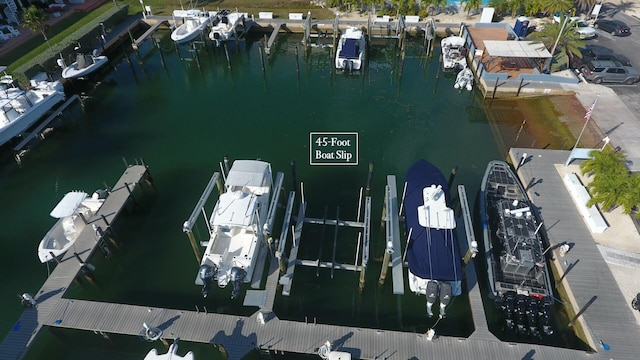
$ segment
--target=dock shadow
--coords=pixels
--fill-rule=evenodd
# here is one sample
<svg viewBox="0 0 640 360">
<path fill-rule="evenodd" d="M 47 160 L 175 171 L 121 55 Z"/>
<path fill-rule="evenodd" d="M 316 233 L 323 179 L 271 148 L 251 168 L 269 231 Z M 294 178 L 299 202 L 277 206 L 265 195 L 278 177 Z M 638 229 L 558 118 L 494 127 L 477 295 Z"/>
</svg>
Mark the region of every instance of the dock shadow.
<svg viewBox="0 0 640 360">
<path fill-rule="evenodd" d="M 239 318 L 231 334 L 228 335 L 222 330 L 215 334 L 213 338 L 211 338 L 209 342 L 215 344 L 220 345 L 226 353 L 229 360 L 242 358 L 249 352 L 257 347 L 257 336 L 254 332 L 248 335 L 242 335 L 242 329 L 244 325 L 244 320 Z"/>
</svg>

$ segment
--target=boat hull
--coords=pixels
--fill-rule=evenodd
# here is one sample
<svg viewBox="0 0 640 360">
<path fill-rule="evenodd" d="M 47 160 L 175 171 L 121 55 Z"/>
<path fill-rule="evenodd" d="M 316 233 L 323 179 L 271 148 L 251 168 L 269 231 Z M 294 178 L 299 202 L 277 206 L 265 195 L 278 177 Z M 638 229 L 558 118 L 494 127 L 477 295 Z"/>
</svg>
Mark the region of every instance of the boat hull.
<svg viewBox="0 0 640 360">
<path fill-rule="evenodd" d="M 211 22 L 211 17 L 203 15 L 197 17 L 191 18 L 187 18 L 184 23 L 174 30 L 171 34 L 171 39 L 178 44 L 182 44 L 190 42 L 194 40 L 208 27 Z"/>
<path fill-rule="evenodd" d="M 409 266 L 410 287 L 415 293 L 426 294 L 428 281 L 446 282 L 451 285 L 454 297 L 461 294 L 462 269 L 460 251 L 454 235 L 455 224 L 438 228 L 432 225 L 427 227 L 420 224 L 418 209 L 425 206 L 423 194 L 424 189 L 433 185 L 440 186 L 444 194 L 446 203 L 450 207 L 450 198 L 448 185 L 443 173 L 433 165 L 425 160 L 420 160 L 411 166 L 406 175 L 405 212 L 407 231 L 411 233 L 407 250 L 407 259 Z"/>
<path fill-rule="evenodd" d="M 364 35 L 361 30 L 351 27 L 346 29 L 344 34 L 340 37 L 336 53 L 335 64 L 336 69 L 340 70 L 359 71 L 363 69 L 366 49 L 366 40 Z"/>
<path fill-rule="evenodd" d="M 0 129 L 0 147 L 12 139 L 24 133 L 56 105 L 65 100 L 65 95 L 63 91 L 55 90 L 29 90 L 16 95 L 22 98 L 28 97 L 29 101 L 24 102 L 25 107 L 29 106 L 29 102 L 33 105 L 22 113 L 15 111 L 15 115 L 10 111 L 5 112 L 5 124 Z M 6 99 L 0 99 L 3 103 L 12 104 Z"/>
<path fill-rule="evenodd" d="M 106 56 L 102 55 L 103 56 L 92 56 L 94 62 L 90 65 L 81 69 L 78 69 L 78 64 L 76 61 L 64 69 L 62 73 L 62 77 L 66 79 L 74 79 L 84 77 L 96 71 L 108 63 L 108 59 Z"/>
<path fill-rule="evenodd" d="M 482 180 L 480 202 L 485 256 L 491 296 L 499 299 L 509 292 L 540 298 L 552 296 L 551 278 L 545 258 L 545 246 L 539 232 L 540 223 L 537 219 L 534 207 L 530 202 L 522 185 L 507 163 L 500 161 L 492 161 L 488 165 Z"/>
</svg>

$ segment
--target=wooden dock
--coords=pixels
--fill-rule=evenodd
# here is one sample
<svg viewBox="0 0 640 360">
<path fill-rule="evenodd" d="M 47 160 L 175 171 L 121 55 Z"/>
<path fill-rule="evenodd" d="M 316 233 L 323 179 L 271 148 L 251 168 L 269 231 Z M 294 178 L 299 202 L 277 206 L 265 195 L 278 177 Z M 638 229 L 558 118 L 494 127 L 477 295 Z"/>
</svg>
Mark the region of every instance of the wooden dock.
<svg viewBox="0 0 640 360">
<path fill-rule="evenodd" d="M 81 268 L 73 253 L 69 251 L 63 257 L 35 296 L 37 306 L 25 310 L 12 329 L 0 344 L 1 359 L 21 359 L 26 353 L 32 344 L 35 338 L 44 325 L 49 325 L 64 316 L 56 311 L 62 306 L 67 306 L 70 312 L 74 311 L 68 305 L 76 300 L 63 299 L 64 293 L 79 273 Z M 96 225 L 107 231 L 133 197 L 132 193 L 145 181 L 151 184 L 151 179 L 147 167 L 143 165 L 134 165 L 128 167 L 110 191 L 109 195 L 97 213 L 91 218 L 87 220 L 90 225 Z M 88 259 L 97 247 L 98 239 L 92 226 L 86 226 L 84 230 L 80 233 L 74 245 L 74 250 L 84 258 Z M 56 318 L 50 322 L 51 317 Z"/>
<path fill-rule="evenodd" d="M 134 50 L 137 50 L 144 41 L 150 36 L 157 31 L 159 27 L 164 26 L 170 27 L 170 24 L 168 19 L 164 19 L 156 22 L 146 31 L 139 37 L 133 41 L 131 45 Z"/>
<path fill-rule="evenodd" d="M 578 316 L 571 321 L 580 325 L 587 334 L 589 344 L 605 358 L 618 359 L 634 359 L 638 357 L 638 346 L 636 342 L 640 337 L 640 328 L 634 320 L 633 311 L 629 303 L 630 299 L 625 299 L 618 285 L 601 254 L 595 241 L 569 194 L 557 169 L 558 165 L 563 167 L 570 151 L 514 148 L 508 154 L 515 165 L 526 152 L 528 159 L 517 171 L 522 183 L 529 184 L 535 179 L 536 183 L 528 189 L 529 196 L 541 214 L 545 232 L 551 243 L 553 253 L 557 254 L 558 249 L 553 249 L 554 243 L 569 242 L 574 243 L 570 251 L 563 257 L 556 255 L 551 263 L 562 276 L 561 284 L 569 294 L 571 304 L 568 304 Z M 601 347 L 600 341 L 609 345 L 611 350 L 605 352 Z"/>
</svg>

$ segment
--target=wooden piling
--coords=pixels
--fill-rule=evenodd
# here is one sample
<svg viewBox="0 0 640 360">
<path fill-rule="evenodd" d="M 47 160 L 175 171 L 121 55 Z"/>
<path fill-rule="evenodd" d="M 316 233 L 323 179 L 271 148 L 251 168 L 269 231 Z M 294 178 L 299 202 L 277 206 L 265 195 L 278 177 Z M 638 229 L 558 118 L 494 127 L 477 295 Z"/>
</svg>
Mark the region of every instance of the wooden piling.
<svg viewBox="0 0 640 360">
<path fill-rule="evenodd" d="M 197 244 L 197 242 L 194 236 L 192 231 L 188 231 L 187 234 L 188 237 L 193 250 L 198 264 L 200 264 L 202 259 L 199 248 Z"/>
</svg>

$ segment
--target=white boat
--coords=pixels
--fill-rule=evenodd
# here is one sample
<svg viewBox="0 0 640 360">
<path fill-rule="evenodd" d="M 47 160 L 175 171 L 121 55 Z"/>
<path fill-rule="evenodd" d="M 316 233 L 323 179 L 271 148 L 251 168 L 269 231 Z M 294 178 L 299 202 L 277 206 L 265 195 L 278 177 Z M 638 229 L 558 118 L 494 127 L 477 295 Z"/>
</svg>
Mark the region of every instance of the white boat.
<svg viewBox="0 0 640 360">
<path fill-rule="evenodd" d="M 56 105 L 65 100 L 65 96 L 63 86 L 59 81 L 52 82 L 46 81 L 32 82 L 32 87 L 26 90 L 13 86 L 13 78 L 9 75 L 5 75 L 0 78 L 0 116 L 0 147 L 12 139 L 22 134 L 39 120 L 50 110 Z"/>
<path fill-rule="evenodd" d="M 239 296 L 241 282 L 251 282 L 260 251 L 265 246 L 266 224 L 272 187 L 272 171 L 269 163 L 257 160 L 235 160 L 225 180 L 224 191 L 218 198 L 208 222 L 209 238 L 196 279 L 196 285 L 203 285 L 202 294 L 206 297 L 213 281 L 216 280 L 219 287 L 224 288 L 231 282 L 234 287 L 231 298 Z"/>
<path fill-rule="evenodd" d="M 348 27 L 340 38 L 337 47 L 335 63 L 336 69 L 351 71 L 357 71 L 363 69 L 366 46 L 366 40 L 362 31 L 355 27 Z"/>
<path fill-rule="evenodd" d="M 466 88 L 470 92 L 473 88 L 474 76 L 472 70 L 466 66 L 462 71 L 458 72 L 454 86 L 455 89 L 462 89 Z"/>
<path fill-rule="evenodd" d="M 174 30 L 171 34 L 171 39 L 177 43 L 180 44 L 189 42 L 197 38 L 212 22 L 212 14 L 209 12 L 196 9 L 191 9 L 189 10 L 174 10 L 173 15 L 175 19 L 183 19 L 183 23 Z"/>
<path fill-rule="evenodd" d="M 443 59 L 443 65 L 444 69 L 463 69 L 467 66 L 465 42 L 464 38 L 457 36 L 449 36 L 441 40 L 441 47 Z"/>
<path fill-rule="evenodd" d="M 220 46 L 224 42 L 235 38 L 235 35 L 238 31 L 237 27 L 239 26 L 243 27 L 243 20 L 247 17 L 248 13 L 241 13 L 237 11 L 231 12 L 225 9 L 218 12 L 213 22 L 212 28 L 209 34 L 209 38 L 216 43 L 216 46 Z"/>
<path fill-rule="evenodd" d="M 173 344 L 170 345 L 167 353 L 163 354 L 158 354 L 155 348 L 149 351 L 143 360 L 193 360 L 195 359 L 194 355 L 191 351 L 187 352 L 183 357 L 177 354 L 178 347 L 178 343 L 179 339 L 176 339 Z"/>
<path fill-rule="evenodd" d="M 45 263 L 62 255 L 72 247 L 78 236 L 86 226 L 85 221 L 89 221 L 102 205 L 106 197 L 107 192 L 103 190 L 97 190 L 90 198 L 87 193 L 80 191 L 74 191 L 67 193 L 51 212 L 50 215 L 58 220 L 46 234 L 40 242 L 38 248 L 38 256 L 41 262 Z"/>
<path fill-rule="evenodd" d="M 62 77 L 66 79 L 72 79 L 84 77 L 94 72 L 108 63 L 108 58 L 103 55 L 99 55 L 99 51 L 95 48 L 91 54 L 87 54 L 80 52 L 80 48 L 76 46 L 75 50 L 77 51 L 76 57 L 76 61 L 68 66 L 67 67 L 63 59 L 58 59 L 58 64 L 63 68 Z"/>
</svg>

